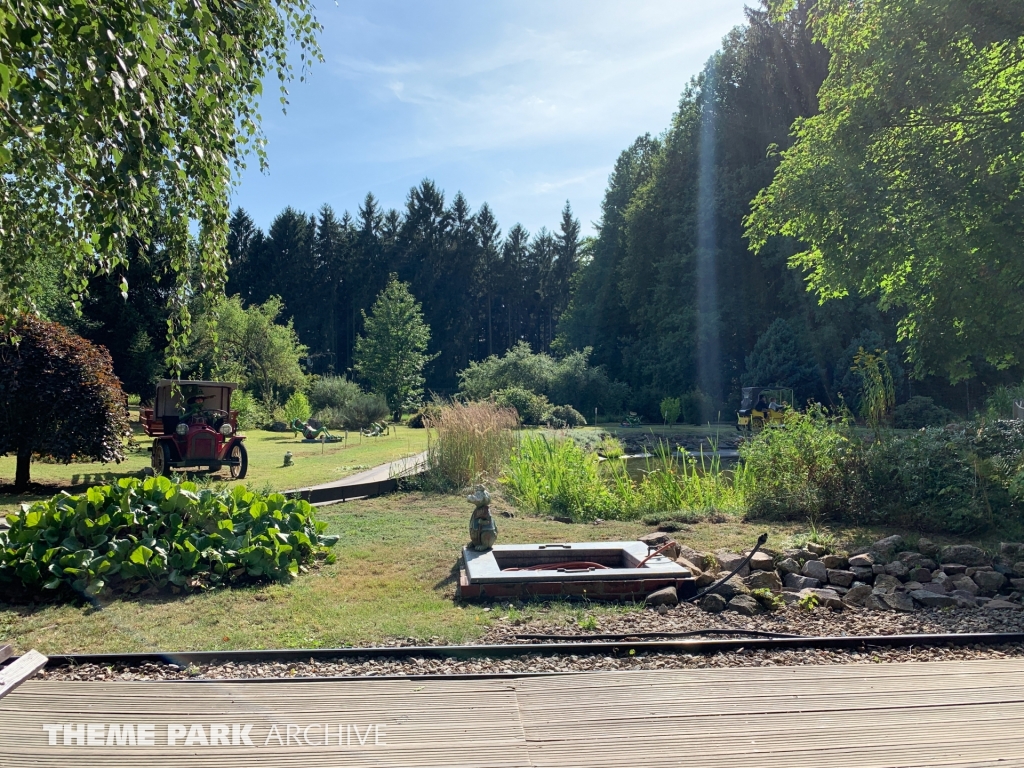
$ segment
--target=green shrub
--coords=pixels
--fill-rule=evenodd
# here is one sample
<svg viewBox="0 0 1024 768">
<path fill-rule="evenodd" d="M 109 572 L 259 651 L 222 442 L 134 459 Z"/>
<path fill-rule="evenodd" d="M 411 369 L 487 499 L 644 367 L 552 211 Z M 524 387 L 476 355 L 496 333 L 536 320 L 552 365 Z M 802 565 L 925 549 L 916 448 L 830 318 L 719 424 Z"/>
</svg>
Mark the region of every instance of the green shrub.
<svg viewBox="0 0 1024 768">
<path fill-rule="evenodd" d="M 596 448 L 598 454 L 608 459 L 619 459 L 624 455 L 625 450 L 621 442 L 617 439 L 609 435 L 605 435 Z"/>
<path fill-rule="evenodd" d="M 338 537 L 323 535 L 327 524 L 316 520 L 313 508 L 306 501 L 285 499 L 281 494 L 260 495 L 240 486 L 225 491 L 201 490 L 192 482 L 175 483 L 161 476 L 144 480 L 123 479 L 112 485 L 93 487 L 79 495 L 63 494 L 29 505 L 6 518 L 10 528 L 0 532 L 0 583 L 30 591 L 67 589 L 89 597 L 170 585 L 187 590 L 258 580 L 286 581 L 299 574 L 301 566 L 319 558 L 334 559 L 325 549 L 336 544 Z"/>
<path fill-rule="evenodd" d="M 329 430 L 335 430 L 344 429 L 344 423 L 343 414 L 341 409 L 328 407 L 315 411 L 314 418 Z"/>
<path fill-rule="evenodd" d="M 680 398 L 681 413 L 684 422 L 690 424 L 706 424 L 715 419 L 713 399 L 698 389 L 694 389 Z"/>
<path fill-rule="evenodd" d="M 341 410 L 363 393 L 359 385 L 343 376 L 324 376 L 314 380 L 308 390 L 308 397 L 311 408 L 315 413 L 328 409 Z"/>
<path fill-rule="evenodd" d="M 510 387 L 494 392 L 494 402 L 501 408 L 514 408 L 518 414 L 520 422 L 524 424 L 535 425 L 540 424 L 545 413 L 549 411 L 551 407 L 546 397 L 521 387 Z"/>
<path fill-rule="evenodd" d="M 942 426 L 955 420 L 955 414 L 950 410 L 935 404 L 931 397 L 915 396 L 895 408 L 893 414 L 893 426 L 898 429 L 918 429 L 935 426 Z"/>
<path fill-rule="evenodd" d="M 288 399 L 285 404 L 283 409 L 284 415 L 284 421 L 290 425 L 294 421 L 306 422 L 311 416 L 311 409 L 309 401 L 303 393 L 299 392 L 294 392 Z"/>
<path fill-rule="evenodd" d="M 502 357 L 492 355 L 483 361 L 470 363 L 468 367 L 459 373 L 460 391 L 473 400 L 485 399 L 504 389 L 522 388 L 544 396 L 556 402 L 569 403 L 584 413 L 592 413 L 596 407 L 604 413 L 618 412 L 623 409 L 630 393 L 628 385 L 610 379 L 603 367 L 589 365 L 590 348 L 570 352 L 559 360 L 545 353 L 534 353 L 527 342 L 519 342 Z"/>
<path fill-rule="evenodd" d="M 384 398 L 374 394 L 363 394 L 353 398 L 348 405 L 341 409 L 341 420 L 343 428 L 350 430 L 367 429 L 372 423 L 385 420 L 389 417 L 390 411 Z"/>
<path fill-rule="evenodd" d="M 986 398 L 985 405 L 987 416 L 992 419 L 1013 419 L 1013 405 L 1015 401 L 1024 400 L 1024 384 L 1018 384 L 1013 386 L 1000 385 L 994 388 L 991 394 Z"/>
<path fill-rule="evenodd" d="M 588 425 L 585 417 L 568 404 L 561 406 L 553 406 L 548 413 L 543 416 L 542 420 L 557 429 L 574 428 Z"/>
<path fill-rule="evenodd" d="M 232 393 L 231 408 L 238 411 L 238 427 L 242 430 L 264 428 L 272 421 L 272 415 L 265 405 L 248 392 L 243 390 L 237 390 Z"/>
<path fill-rule="evenodd" d="M 741 486 L 751 517 L 784 520 L 811 518 L 841 518 L 864 508 L 863 491 L 860 485 L 862 473 L 858 465 L 862 462 L 860 446 L 846 420 L 830 414 L 818 405 L 805 414 L 789 412 L 783 425 L 767 427 L 739 448 L 744 467 Z"/>
<path fill-rule="evenodd" d="M 660 404 L 660 412 L 663 420 L 666 425 L 674 424 L 678 419 L 682 409 L 680 398 L 664 397 Z"/>
</svg>

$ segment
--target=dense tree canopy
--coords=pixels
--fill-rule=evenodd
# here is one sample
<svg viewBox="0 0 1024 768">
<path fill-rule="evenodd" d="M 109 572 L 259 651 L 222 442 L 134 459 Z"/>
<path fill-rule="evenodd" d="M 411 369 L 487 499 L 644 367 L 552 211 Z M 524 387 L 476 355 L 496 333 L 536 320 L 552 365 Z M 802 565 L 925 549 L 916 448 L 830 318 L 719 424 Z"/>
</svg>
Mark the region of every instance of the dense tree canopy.
<svg viewBox="0 0 1024 768">
<path fill-rule="evenodd" d="M 127 403 L 107 352 L 58 324 L 23 315 L 0 339 L 0 455 L 14 454 L 17 458 L 15 489 L 22 491 L 29 485 L 31 460 L 34 455 L 44 455 L 66 463 L 83 457 L 105 462 L 122 460 L 124 453 L 124 441 L 131 433 L 128 421 Z"/>
<path fill-rule="evenodd" d="M 394 272 L 420 302 L 439 356 L 425 372 L 427 386 L 436 392 L 454 392 L 458 373 L 472 361 L 504 351 L 524 340 L 540 351 L 549 349 L 558 320 L 568 302 L 572 281 L 581 261 L 580 226 L 567 202 L 557 233 L 543 229 L 533 236 L 523 227 L 515 224 L 504 238 L 495 217 L 486 202 L 474 213 L 463 194 L 456 194 L 449 204 L 435 183 L 426 180 L 410 191 L 404 211 L 383 210 L 372 194 L 366 196 L 354 219 L 325 205 L 313 217 L 287 207 L 264 234 L 243 210 L 237 210 L 231 219 L 228 246 L 232 258 L 227 289 L 249 303 L 265 301 L 271 294 L 280 296 L 302 342 L 308 347 L 312 373 L 341 372 L 353 368 L 356 337 L 363 331 L 363 315 Z"/>
<path fill-rule="evenodd" d="M 172 270 L 184 276 L 191 260 L 198 262 L 201 280 L 190 289 L 218 286 L 224 276 L 228 194 L 232 172 L 251 148 L 263 159 L 257 107 L 265 77 L 276 73 L 284 82 L 291 76 L 286 54 L 295 42 L 303 65 L 319 55 L 314 36 L 318 29 L 308 0 L 253 0 L 243 4 L 204 0 L 58 0 L 0 1 L 0 182 L 0 309 L 12 323 L 20 311 L 31 308 L 41 289 L 27 265 L 45 258 L 53 258 L 67 271 L 69 292 L 78 297 L 91 271 L 106 273 L 130 260 L 129 238 L 144 234 L 161 211 L 169 212 L 168 242 Z M 189 294 L 183 279 L 175 295 L 183 303 Z M 192 226 L 199 232 L 199 247 L 193 247 Z M 179 325 L 187 322 L 188 312 L 179 312 Z"/>
<path fill-rule="evenodd" d="M 784 152 L 773 182 L 758 196 L 746 230 L 756 250 L 769 254 L 778 235 L 799 240 L 801 247 L 790 263 L 809 274 L 811 287 L 822 300 L 851 295 L 876 296 L 881 308 L 897 310 L 899 332 L 917 375 L 939 371 L 955 381 L 971 377 L 981 362 L 1001 368 L 1020 363 L 1024 342 L 1024 89 L 1024 3 L 1001 0 L 818 0 L 810 28 L 831 55 L 829 73 L 819 93 L 820 113 L 803 117 L 794 124 L 795 144 Z"/>
</svg>

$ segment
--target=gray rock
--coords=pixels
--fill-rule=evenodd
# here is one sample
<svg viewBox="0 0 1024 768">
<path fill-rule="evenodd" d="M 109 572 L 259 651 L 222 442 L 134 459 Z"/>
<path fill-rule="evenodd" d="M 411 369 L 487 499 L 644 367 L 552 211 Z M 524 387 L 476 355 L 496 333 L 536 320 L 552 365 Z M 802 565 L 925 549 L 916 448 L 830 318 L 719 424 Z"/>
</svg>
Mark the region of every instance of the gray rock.
<svg viewBox="0 0 1024 768">
<path fill-rule="evenodd" d="M 897 578 L 888 574 L 883 574 L 876 577 L 874 583 L 874 589 L 876 593 L 880 592 L 886 594 L 892 593 L 901 588 L 903 583 Z"/>
<path fill-rule="evenodd" d="M 722 550 L 715 552 L 715 557 L 720 565 L 720 570 L 728 573 L 733 571 L 745 558 L 744 556 Z M 737 575 L 743 577 L 749 575 L 750 569 L 748 563 L 739 571 Z"/>
<path fill-rule="evenodd" d="M 955 598 L 957 602 L 957 606 L 961 608 L 974 608 L 979 606 L 978 598 L 967 592 L 960 590 L 954 590 L 953 592 L 949 593 L 951 597 Z"/>
<path fill-rule="evenodd" d="M 862 566 L 851 566 L 850 570 L 859 581 L 870 582 L 874 580 L 874 574 L 873 570 L 870 566 L 866 567 Z"/>
<path fill-rule="evenodd" d="M 823 555 L 820 559 L 827 569 L 844 569 L 847 564 L 846 558 L 838 555 Z"/>
<path fill-rule="evenodd" d="M 819 557 L 816 553 L 806 549 L 798 550 L 791 556 L 800 561 L 815 560 L 819 559 Z"/>
<path fill-rule="evenodd" d="M 677 591 L 674 586 L 669 586 L 648 594 L 645 600 L 646 604 L 654 606 L 662 606 L 660 605 L 673 606 L 679 603 Z"/>
<path fill-rule="evenodd" d="M 982 572 L 990 572 L 996 570 L 991 566 L 980 566 L 976 567 L 967 567 L 965 574 L 968 577 L 973 577 L 975 573 Z"/>
<path fill-rule="evenodd" d="M 875 562 L 874 557 L 869 553 L 860 554 L 851 556 L 848 561 L 850 567 L 871 567 Z"/>
<path fill-rule="evenodd" d="M 703 570 L 706 569 L 706 554 L 702 552 L 693 549 L 685 545 L 679 545 L 680 552 L 678 556 L 686 559 Z"/>
<path fill-rule="evenodd" d="M 921 589 L 923 586 L 920 582 L 909 580 L 903 584 L 903 589 L 908 592 Z"/>
<path fill-rule="evenodd" d="M 841 610 L 843 606 L 842 600 L 839 594 L 833 590 L 829 589 L 807 588 L 802 590 L 798 593 L 799 599 L 804 599 L 810 595 L 814 595 L 818 600 L 819 606 L 829 608 L 835 610 Z"/>
<path fill-rule="evenodd" d="M 738 595 L 729 600 L 725 610 L 734 611 L 742 615 L 751 616 L 757 614 L 763 613 L 764 609 L 756 599 L 748 595 Z"/>
<path fill-rule="evenodd" d="M 880 563 L 876 563 L 872 566 L 872 570 L 875 575 L 885 574 L 886 570 L 885 571 L 886 566 Z"/>
<path fill-rule="evenodd" d="M 903 612 L 913 612 L 916 607 L 913 600 L 906 592 L 894 592 L 893 593 L 882 595 L 881 598 L 892 610 Z"/>
<path fill-rule="evenodd" d="M 710 594 L 702 599 L 700 606 L 704 611 L 714 613 L 719 613 L 725 610 L 727 603 L 725 598 L 718 594 Z"/>
<path fill-rule="evenodd" d="M 1019 611 L 1024 610 L 1024 605 L 1003 600 L 998 599 L 994 599 L 987 602 L 983 607 L 986 610 L 1002 610 Z"/>
<path fill-rule="evenodd" d="M 703 570 L 694 563 L 682 556 L 676 558 L 675 562 L 679 565 L 689 570 L 695 579 L 703 574 Z"/>
<path fill-rule="evenodd" d="M 821 582 L 817 579 L 792 573 L 788 573 L 783 579 L 784 586 L 791 589 L 800 590 L 808 588 L 817 588 Z"/>
<path fill-rule="evenodd" d="M 866 601 L 872 594 L 872 587 L 865 585 L 851 587 L 843 598 L 848 604 L 861 606 L 865 605 Z"/>
<path fill-rule="evenodd" d="M 933 581 L 922 584 L 922 589 L 937 594 L 946 594 L 946 590 L 944 585 Z"/>
<path fill-rule="evenodd" d="M 909 567 L 907 568 L 911 568 L 917 565 L 926 559 L 925 556 L 917 552 L 911 551 L 902 551 L 895 558 Z"/>
<path fill-rule="evenodd" d="M 1024 562 L 1015 562 L 1013 566 L 1013 571 L 1015 575 L 1020 577 L 1024 577 Z"/>
<path fill-rule="evenodd" d="M 962 564 L 966 566 L 979 566 L 991 564 L 991 557 L 983 550 L 977 547 L 970 545 L 954 545 L 943 547 L 940 551 L 939 556 L 941 561 L 945 563 L 953 563 Z"/>
<path fill-rule="evenodd" d="M 777 563 L 777 569 L 780 574 L 785 575 L 791 573 L 799 573 L 801 566 L 794 558 L 786 558 Z"/>
<path fill-rule="evenodd" d="M 1005 556 L 1013 560 L 1019 560 L 1024 553 L 1024 543 L 1000 543 L 999 548 L 999 554 Z"/>
<path fill-rule="evenodd" d="M 751 571 L 770 571 L 774 570 L 774 558 L 770 555 L 764 552 L 759 551 L 753 555 L 749 564 Z"/>
<path fill-rule="evenodd" d="M 882 610 L 886 611 L 893 609 L 883 600 L 884 595 L 873 594 L 867 597 L 864 602 L 864 607 L 873 610 Z"/>
<path fill-rule="evenodd" d="M 714 574 L 706 571 L 696 578 L 696 583 L 699 588 L 703 588 L 711 585 L 717 580 Z"/>
<path fill-rule="evenodd" d="M 871 552 L 881 557 L 883 561 L 888 562 L 892 560 L 896 552 L 901 550 L 904 544 L 903 538 L 898 535 L 894 535 L 875 542 L 870 548 Z"/>
<path fill-rule="evenodd" d="M 979 571 L 973 574 L 972 578 L 982 592 L 994 593 L 1001 589 L 1006 582 L 1006 577 L 1001 573 L 994 571 Z"/>
<path fill-rule="evenodd" d="M 825 582 L 828 577 L 828 570 L 824 564 L 819 560 L 812 560 L 805 563 L 801 572 L 805 576 L 816 579 L 820 582 Z"/>
<path fill-rule="evenodd" d="M 980 590 L 976 583 L 965 575 L 958 575 L 951 580 L 953 591 L 962 591 L 975 596 L 980 592 Z"/>
<path fill-rule="evenodd" d="M 808 542 L 804 545 L 804 549 L 820 557 L 821 556 L 827 553 L 827 548 L 823 545 L 813 542 Z"/>
<path fill-rule="evenodd" d="M 775 571 L 767 571 L 759 570 L 754 572 L 744 581 L 750 589 L 768 589 L 774 592 L 781 591 L 783 585 L 781 579 Z"/>
<path fill-rule="evenodd" d="M 930 558 L 925 558 L 917 563 L 917 567 L 924 567 L 932 571 L 938 568 L 938 564 L 934 560 Z"/>
<path fill-rule="evenodd" d="M 737 595 L 742 594 L 749 594 L 750 591 L 739 576 L 733 576 L 714 591 L 728 600 Z M 720 577 L 726 575 L 720 573 Z"/>
<path fill-rule="evenodd" d="M 931 583 L 940 585 L 945 591 L 953 590 L 951 577 L 947 575 L 941 570 L 936 570 L 932 572 L 932 581 Z"/>
<path fill-rule="evenodd" d="M 828 583 L 843 587 L 848 587 L 852 584 L 856 577 L 852 571 L 832 569 L 827 570 Z"/>
<path fill-rule="evenodd" d="M 886 564 L 885 569 L 886 574 L 900 578 L 905 578 L 909 571 L 906 565 L 902 562 L 897 560 Z"/>
<path fill-rule="evenodd" d="M 918 541 L 918 551 L 923 555 L 930 558 L 937 556 L 940 549 L 939 545 L 926 538 L 920 538 Z"/>
<path fill-rule="evenodd" d="M 942 571 L 948 576 L 955 576 L 965 574 L 967 569 L 966 565 L 955 563 L 948 563 L 941 566 Z"/>
<path fill-rule="evenodd" d="M 926 583 L 932 581 L 932 571 L 925 567 L 915 567 L 909 571 L 908 575 L 911 580 L 917 581 L 922 583 Z"/>
<path fill-rule="evenodd" d="M 1012 578 L 1009 580 L 1014 590 L 1024 590 L 1024 578 Z"/>
<path fill-rule="evenodd" d="M 939 594 L 927 590 L 921 589 L 912 591 L 908 593 L 911 598 L 926 607 L 935 607 L 939 608 L 956 606 L 956 599 L 946 594 Z"/>
</svg>

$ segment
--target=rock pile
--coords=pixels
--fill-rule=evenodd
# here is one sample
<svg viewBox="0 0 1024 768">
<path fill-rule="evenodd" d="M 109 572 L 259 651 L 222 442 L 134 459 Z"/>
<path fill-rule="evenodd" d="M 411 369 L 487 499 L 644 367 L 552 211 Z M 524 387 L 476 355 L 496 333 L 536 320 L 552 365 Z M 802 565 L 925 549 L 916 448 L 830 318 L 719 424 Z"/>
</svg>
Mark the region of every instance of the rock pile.
<svg viewBox="0 0 1024 768">
<path fill-rule="evenodd" d="M 769 610 L 781 601 L 786 604 L 797 602 L 840 610 L 846 607 L 908 612 L 921 608 L 981 608 L 987 610 L 1024 611 L 1024 543 L 1002 543 L 994 556 L 972 545 L 939 546 L 922 537 L 913 550 L 897 535 L 875 542 L 869 549 L 853 553 L 832 552 L 824 546 L 809 542 L 802 548 L 776 553 L 759 552 L 732 578 L 702 600 L 701 607 L 708 612 L 734 611 L 747 616 Z M 702 553 L 680 544 L 676 562 L 690 569 L 697 578 L 698 589 L 709 586 L 736 568 L 746 555 L 728 552 Z"/>
</svg>

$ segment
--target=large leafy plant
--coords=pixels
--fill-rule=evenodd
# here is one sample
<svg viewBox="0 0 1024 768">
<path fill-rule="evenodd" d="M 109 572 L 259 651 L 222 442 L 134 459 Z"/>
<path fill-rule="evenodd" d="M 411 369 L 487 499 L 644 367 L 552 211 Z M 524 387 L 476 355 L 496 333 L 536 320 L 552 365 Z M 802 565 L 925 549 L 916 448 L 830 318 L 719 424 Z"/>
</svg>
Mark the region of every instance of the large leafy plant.
<svg viewBox="0 0 1024 768">
<path fill-rule="evenodd" d="M 263 580 L 288 581 L 307 564 L 315 560 L 334 561 L 327 551 L 339 537 L 323 535 L 327 524 L 316 520 L 313 508 L 305 501 L 288 499 L 280 494 L 260 495 L 240 486 L 224 491 L 201 490 L 192 482 L 174 483 L 163 477 L 141 480 L 125 478 L 112 485 L 92 487 L 78 496 L 62 493 L 49 500 L 37 502 L 8 517 L 9 530 L 0 533 L 0 584 L 22 585 L 27 591 L 71 589 L 88 597 L 169 586 L 190 590 L 220 585 Z"/>
</svg>

